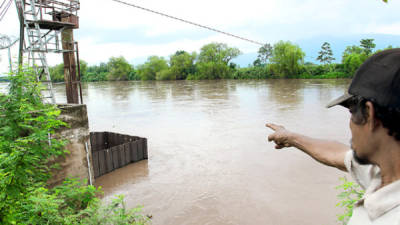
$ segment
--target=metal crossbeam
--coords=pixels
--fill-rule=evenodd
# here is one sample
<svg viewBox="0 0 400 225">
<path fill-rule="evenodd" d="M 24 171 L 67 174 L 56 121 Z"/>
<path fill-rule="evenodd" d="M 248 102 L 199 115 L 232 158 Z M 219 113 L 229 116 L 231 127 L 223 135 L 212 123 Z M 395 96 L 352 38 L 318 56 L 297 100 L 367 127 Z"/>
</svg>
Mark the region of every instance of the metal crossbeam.
<svg viewBox="0 0 400 225">
<path fill-rule="evenodd" d="M 66 55 L 70 55 L 70 65 L 73 65 L 71 71 L 65 70 L 66 77 L 73 76 L 72 81 L 66 84 L 75 87 L 75 65 L 74 54 L 77 54 L 77 50 L 73 46 L 73 40 L 71 41 L 72 47 L 65 47 L 62 38 L 68 37 L 67 33 L 79 27 L 79 19 L 76 12 L 80 9 L 79 0 L 14 0 L 16 5 L 20 21 L 20 40 L 21 38 L 20 46 L 19 63 L 22 64 L 22 53 L 27 54 L 28 63 L 34 70 L 37 76 L 37 80 L 42 82 L 46 87 L 42 94 L 46 99 L 50 99 L 51 103 L 55 103 L 55 99 L 48 65 L 46 55 L 48 53 L 63 53 L 65 61 Z M 70 92 L 75 94 L 74 90 L 68 91 L 67 87 L 67 100 Z M 68 100 L 68 102 L 77 103 L 74 97 L 73 101 Z"/>
</svg>

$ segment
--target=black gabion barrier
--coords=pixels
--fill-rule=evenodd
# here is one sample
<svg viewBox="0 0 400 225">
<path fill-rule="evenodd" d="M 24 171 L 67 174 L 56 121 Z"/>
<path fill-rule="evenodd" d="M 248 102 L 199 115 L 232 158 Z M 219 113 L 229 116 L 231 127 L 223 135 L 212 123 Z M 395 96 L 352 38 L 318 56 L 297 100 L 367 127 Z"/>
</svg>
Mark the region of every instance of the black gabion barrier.
<svg viewBox="0 0 400 225">
<path fill-rule="evenodd" d="M 147 139 L 142 137 L 132 136 L 109 132 L 91 132 L 90 137 L 92 156 L 92 161 L 94 172 L 94 177 L 96 178 L 131 163 L 137 162 L 141 160 L 148 159 Z"/>
</svg>

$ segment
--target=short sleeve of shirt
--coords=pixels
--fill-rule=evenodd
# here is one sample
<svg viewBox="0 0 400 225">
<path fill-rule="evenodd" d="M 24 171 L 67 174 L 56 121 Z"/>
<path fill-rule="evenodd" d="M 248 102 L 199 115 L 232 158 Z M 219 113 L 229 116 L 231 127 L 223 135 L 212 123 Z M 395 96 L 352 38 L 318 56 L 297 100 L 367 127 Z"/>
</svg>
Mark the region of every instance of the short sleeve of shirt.
<svg viewBox="0 0 400 225">
<path fill-rule="evenodd" d="M 362 165 L 356 162 L 353 155 L 353 150 L 349 150 L 346 154 L 344 162 L 348 172 L 350 173 L 354 180 L 356 180 L 361 187 L 365 190 L 366 188 L 370 186 L 372 178 L 374 177 L 374 166 L 370 165 Z"/>
</svg>

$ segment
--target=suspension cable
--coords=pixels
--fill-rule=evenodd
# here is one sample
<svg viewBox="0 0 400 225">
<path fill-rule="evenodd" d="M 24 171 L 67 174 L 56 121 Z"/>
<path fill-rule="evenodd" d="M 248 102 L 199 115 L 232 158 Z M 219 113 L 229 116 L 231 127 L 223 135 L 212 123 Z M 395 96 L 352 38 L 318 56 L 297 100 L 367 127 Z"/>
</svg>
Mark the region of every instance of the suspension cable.
<svg viewBox="0 0 400 225">
<path fill-rule="evenodd" d="M 203 25 L 193 22 L 183 19 L 173 16 L 160 12 L 146 8 L 130 3 L 120 0 L 110 0 L 121 4 L 122 4 L 137 8 L 145 11 L 160 15 L 165 17 L 183 22 L 189 24 L 213 31 L 219 33 L 229 36 L 239 39 L 255 44 L 260 45 L 264 45 L 263 43 L 246 38 L 239 36 L 226 32 L 207 26 Z"/>
<path fill-rule="evenodd" d="M 0 21 L 2 20 L 10 7 L 12 2 L 12 0 L 8 0 L 10 1 L 5 5 L 4 9 L 0 12 Z M 3 2 L 2 7 L 4 3 L 5 2 Z"/>
<path fill-rule="evenodd" d="M 1 9 L 6 1 L 7 0 L 3 0 L 2 4 L 0 5 L 0 9 Z"/>
</svg>

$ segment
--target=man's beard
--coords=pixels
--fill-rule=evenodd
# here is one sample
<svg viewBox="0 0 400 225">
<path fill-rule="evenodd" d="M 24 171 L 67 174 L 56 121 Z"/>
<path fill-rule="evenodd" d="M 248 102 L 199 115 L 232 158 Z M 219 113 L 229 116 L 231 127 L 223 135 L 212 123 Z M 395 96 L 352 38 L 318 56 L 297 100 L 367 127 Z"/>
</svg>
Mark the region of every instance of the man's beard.
<svg viewBox="0 0 400 225">
<path fill-rule="evenodd" d="M 359 157 L 355 151 L 353 149 L 353 157 L 356 162 L 361 165 L 366 165 L 371 164 L 368 159 Z"/>
<path fill-rule="evenodd" d="M 351 148 L 352 150 L 353 148 L 353 157 L 356 162 L 361 165 L 367 165 L 372 163 L 368 160 L 369 159 L 363 158 L 358 156 L 356 152 L 355 152 L 352 144 L 352 140 L 350 140 Z"/>
</svg>

